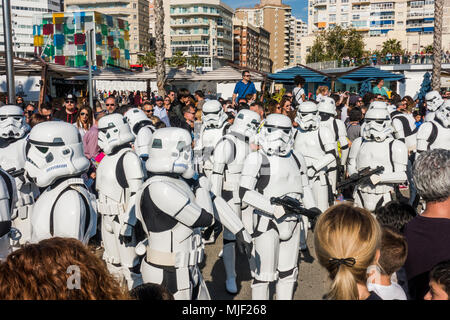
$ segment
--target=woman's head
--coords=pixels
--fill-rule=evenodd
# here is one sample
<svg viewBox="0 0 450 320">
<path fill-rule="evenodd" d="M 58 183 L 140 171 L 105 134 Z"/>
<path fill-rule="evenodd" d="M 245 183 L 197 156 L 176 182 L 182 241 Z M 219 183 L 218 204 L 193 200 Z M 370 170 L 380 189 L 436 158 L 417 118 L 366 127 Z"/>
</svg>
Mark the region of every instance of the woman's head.
<svg viewBox="0 0 450 320">
<path fill-rule="evenodd" d="M 88 248 L 76 239 L 55 237 L 50 239 L 43 240 L 36 244 L 27 244 L 10 254 L 0 266 L 0 300 L 93 300 L 128 299 L 127 295 L 123 293 L 118 283 L 109 273 L 102 260 L 90 252 Z"/>
<path fill-rule="evenodd" d="M 80 108 L 79 115 L 77 119 L 77 125 L 79 128 L 83 128 L 88 130 L 92 125 L 93 121 L 93 116 L 92 109 L 88 106 L 84 106 Z"/>
<path fill-rule="evenodd" d="M 329 90 L 327 86 L 319 86 L 316 92 L 316 96 L 317 95 L 321 94 L 323 96 L 327 96 L 329 92 Z"/>
<path fill-rule="evenodd" d="M 269 100 L 266 107 L 267 107 L 267 114 L 278 113 L 278 114 L 281 113 L 282 108 L 280 104 L 276 100 L 272 99 L 273 100 Z"/>
<path fill-rule="evenodd" d="M 314 235 L 315 249 L 320 264 L 326 268 L 333 283 L 327 298 L 335 300 L 357 300 L 359 296 L 357 287 L 357 283 L 365 285 L 367 276 L 367 268 L 376 262 L 376 255 L 380 245 L 381 233 L 379 224 L 369 211 L 356 207 L 349 203 L 345 203 L 331 207 L 322 214 L 319 218 L 316 225 Z"/>
<path fill-rule="evenodd" d="M 381 79 L 377 81 L 376 84 L 378 87 L 382 87 L 384 85 L 384 81 L 385 80 Z"/>
<path fill-rule="evenodd" d="M 280 103 L 280 105 L 282 109 L 282 113 L 286 115 L 292 110 L 292 103 L 290 98 L 288 97 L 283 97 L 283 98 Z"/>
</svg>

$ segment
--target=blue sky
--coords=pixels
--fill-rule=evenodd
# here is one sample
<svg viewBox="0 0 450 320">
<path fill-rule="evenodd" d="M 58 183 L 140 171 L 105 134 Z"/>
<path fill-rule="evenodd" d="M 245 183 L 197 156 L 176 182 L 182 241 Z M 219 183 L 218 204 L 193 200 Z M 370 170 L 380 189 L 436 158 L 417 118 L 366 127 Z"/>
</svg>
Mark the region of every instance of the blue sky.
<svg viewBox="0 0 450 320">
<path fill-rule="evenodd" d="M 307 22 L 307 12 L 308 0 L 282 0 L 284 4 L 292 6 L 292 13 L 294 17 L 301 18 L 305 22 Z M 230 6 L 234 9 L 238 7 L 252 7 L 256 4 L 260 2 L 259 0 L 221 0 Z"/>
</svg>

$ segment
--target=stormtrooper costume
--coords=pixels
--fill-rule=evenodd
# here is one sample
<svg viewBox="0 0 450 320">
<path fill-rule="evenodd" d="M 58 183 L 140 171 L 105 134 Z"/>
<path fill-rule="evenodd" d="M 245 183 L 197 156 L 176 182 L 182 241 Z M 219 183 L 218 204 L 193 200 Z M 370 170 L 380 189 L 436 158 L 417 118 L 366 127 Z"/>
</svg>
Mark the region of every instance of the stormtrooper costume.
<svg viewBox="0 0 450 320">
<path fill-rule="evenodd" d="M 154 133 L 148 160 L 146 166 L 150 177 L 139 190 L 136 197 L 136 216 L 141 222 L 147 238 L 136 247 L 136 252 L 140 255 L 146 255 L 141 265 L 141 271 L 144 283 L 152 283 L 161 284 L 167 287 L 177 300 L 188 300 L 192 299 L 209 300 L 210 296 L 201 274 L 198 264 L 202 261 L 204 254 L 200 228 L 209 226 L 214 222 L 213 207 L 213 200 L 218 212 L 218 218 L 239 240 L 239 245 L 243 245 L 247 253 L 251 252 L 251 237 L 245 229 L 242 223 L 233 210 L 222 197 L 216 197 L 212 200 L 209 190 L 198 187 L 194 193 L 184 179 L 191 179 L 195 172 L 193 168 L 193 154 L 191 146 L 192 139 L 189 132 L 181 128 L 160 128 Z"/>
<path fill-rule="evenodd" d="M 251 152 L 250 145 L 250 141 L 257 132 L 261 118 L 256 112 L 244 109 L 237 114 L 234 122 L 231 126 L 228 133 L 218 142 L 214 150 L 213 161 L 213 171 L 210 177 L 211 183 L 211 190 L 214 195 L 223 197 L 234 210 L 237 217 L 242 220 L 241 203 L 239 196 L 239 181 L 245 158 Z M 226 275 L 226 288 L 229 293 L 233 294 L 237 293 L 235 265 L 235 237 L 229 230 L 225 229 L 223 236 L 223 259 Z"/>
<path fill-rule="evenodd" d="M 307 168 L 307 174 L 310 181 L 316 202 L 318 207 L 323 213 L 334 201 L 331 182 L 328 175 L 329 168 L 336 163 L 336 140 L 334 139 L 333 132 L 325 126 L 320 126 L 320 117 L 318 113 L 318 107 L 313 101 L 306 101 L 299 105 L 295 121 L 299 124 L 298 129 L 294 135 L 294 150 L 298 153 L 302 154 L 306 162 Z"/>
<path fill-rule="evenodd" d="M 281 197 L 287 195 L 299 200 L 308 209 L 316 206 L 306 173 L 306 163 L 302 155 L 296 153 L 293 149 L 293 137 L 292 122 L 287 116 L 279 114 L 270 114 L 266 119 L 265 123 L 258 135 L 258 142 L 261 147 L 258 151 L 250 153 L 245 160 L 240 180 L 240 197 L 243 203 L 254 207 L 253 222 L 253 231 L 252 235 L 255 247 L 255 264 L 256 268 L 253 275 L 252 292 L 252 299 L 269 300 L 269 282 L 276 281 L 276 295 L 278 300 L 292 300 L 294 286 L 297 279 L 298 272 L 297 268 L 300 238 L 300 228 L 307 229 L 309 223 L 298 216 L 285 212 L 283 207 L 271 204 L 270 197 Z"/>
<path fill-rule="evenodd" d="M 18 170 L 23 169 L 26 161 L 26 151 L 27 137 L 30 127 L 26 123 L 24 113 L 21 107 L 11 105 L 7 105 L 0 108 L 0 166 L 5 170 L 13 169 Z M 39 194 L 39 190 L 37 186 L 28 180 L 22 175 L 15 178 L 15 183 L 17 187 L 17 200 L 13 206 L 12 221 L 14 228 L 18 229 L 21 235 L 18 241 L 12 240 L 13 249 L 17 249 L 31 239 L 31 235 L 30 214 L 35 200 Z"/>
<path fill-rule="evenodd" d="M 391 134 L 392 127 L 389 114 L 386 109 L 372 108 L 367 111 L 365 117 L 365 122 L 362 127 L 362 136 L 354 140 L 350 150 L 348 166 L 348 173 L 352 175 L 367 167 L 374 169 L 378 166 L 383 166 L 384 170 L 381 174 L 375 174 L 370 177 L 369 181 L 362 181 L 356 187 L 353 195 L 356 205 L 363 207 L 372 212 L 392 199 L 391 192 L 394 192 L 394 184 L 403 183 L 407 180 L 406 170 L 408 159 L 408 152 L 405 144 L 401 141 L 394 139 Z"/>
<path fill-rule="evenodd" d="M 227 132 L 230 125 L 227 121 L 228 117 L 224 111 L 219 101 L 215 100 L 207 100 L 202 107 L 202 125 L 199 136 L 198 143 L 194 149 L 194 155 L 196 159 L 198 168 L 197 170 L 200 175 L 204 175 L 209 179 L 213 169 L 212 157 L 214 149 L 217 143 Z"/>
<path fill-rule="evenodd" d="M 415 124 L 415 120 L 412 114 L 407 113 L 403 113 L 399 111 L 396 111 L 390 114 L 391 118 L 392 125 L 394 129 L 394 137 L 405 143 L 409 151 L 415 151 L 416 147 L 416 139 L 417 129 Z"/>
<path fill-rule="evenodd" d="M 156 129 L 155 129 L 150 120 L 142 110 L 138 108 L 132 108 L 125 113 L 124 116 L 128 123 L 135 138 L 134 143 L 134 150 L 143 161 L 145 166 L 145 162 L 148 158 L 148 155 L 150 147 L 151 138 Z"/>
<path fill-rule="evenodd" d="M 450 100 L 446 100 L 438 109 L 435 115 L 435 119 L 424 123 L 420 126 L 417 135 L 417 152 L 422 152 L 434 149 L 442 148 L 443 149 L 450 150 Z"/>
<path fill-rule="evenodd" d="M 96 187 L 98 194 L 98 211 L 102 218 L 101 230 L 103 243 L 105 249 L 103 257 L 111 274 L 120 279 L 124 277 L 130 290 L 143 282 L 139 270 L 139 258 L 134 250 L 137 243 L 135 230 L 136 218 L 134 207 L 136 193 L 144 180 L 144 174 L 139 156 L 131 149 L 130 143 L 135 139 L 125 118 L 119 114 L 111 114 L 101 118 L 98 123 L 98 144 L 105 154 L 96 171 L 97 180 Z"/>
<path fill-rule="evenodd" d="M 441 96 L 438 91 L 429 91 L 425 96 L 425 100 L 427 104 L 427 113 L 424 120 L 427 122 L 435 119 L 436 112 L 438 109 L 444 102 L 443 98 Z"/>
<path fill-rule="evenodd" d="M 346 128 L 344 122 L 339 119 L 334 118 L 337 116 L 336 108 L 334 99 L 328 97 L 324 97 L 318 105 L 318 109 L 320 118 L 321 118 L 320 125 L 328 128 L 334 135 L 334 139 L 336 142 L 336 146 L 339 142 L 341 152 L 341 156 L 336 158 L 336 161 L 332 162 L 328 171 L 328 175 L 332 188 L 333 194 L 337 193 L 336 192 L 337 174 L 338 173 L 337 166 L 339 165 L 345 167 L 348 157 L 349 150 L 349 146 L 347 137 Z"/>
<path fill-rule="evenodd" d="M 75 238 L 87 245 L 90 238 L 95 235 L 97 218 L 95 198 L 87 189 L 81 176 L 89 167 L 89 160 L 84 156 L 82 139 L 77 128 L 71 124 L 59 121 L 51 121 L 38 124 L 30 132 L 27 149 L 27 160 L 25 164 L 25 169 L 30 179 L 40 188 L 46 188 L 36 201 L 33 207 L 31 217 L 31 242 L 36 243 L 44 239 L 55 237 L 66 237 Z"/>
<path fill-rule="evenodd" d="M 12 177 L 5 171 L 0 168 L 0 261 L 6 260 L 7 255 L 11 252 L 10 239 L 10 235 L 13 228 L 11 228 L 11 217 L 14 205 L 17 200 L 17 192 L 15 182 L 13 177 Z"/>
</svg>

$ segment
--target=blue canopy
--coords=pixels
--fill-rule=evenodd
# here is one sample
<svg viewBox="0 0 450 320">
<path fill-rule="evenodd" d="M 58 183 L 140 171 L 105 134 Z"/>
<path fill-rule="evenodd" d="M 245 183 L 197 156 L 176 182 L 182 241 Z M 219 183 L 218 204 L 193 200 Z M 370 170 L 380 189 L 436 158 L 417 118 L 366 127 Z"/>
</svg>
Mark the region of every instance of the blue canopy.
<svg viewBox="0 0 450 320">
<path fill-rule="evenodd" d="M 355 71 L 338 78 L 337 81 L 345 84 L 349 83 L 349 84 L 353 83 L 362 82 L 366 80 L 373 80 L 382 79 L 386 81 L 398 81 L 404 79 L 404 75 L 392 73 L 370 66 L 366 66 Z"/>
<path fill-rule="evenodd" d="M 323 75 L 303 67 L 296 66 L 291 68 L 280 71 L 276 73 L 268 74 L 268 78 L 277 82 L 289 83 L 293 83 L 295 76 L 299 75 L 303 77 L 305 81 L 310 83 L 315 82 L 324 82 L 328 78 Z"/>
</svg>

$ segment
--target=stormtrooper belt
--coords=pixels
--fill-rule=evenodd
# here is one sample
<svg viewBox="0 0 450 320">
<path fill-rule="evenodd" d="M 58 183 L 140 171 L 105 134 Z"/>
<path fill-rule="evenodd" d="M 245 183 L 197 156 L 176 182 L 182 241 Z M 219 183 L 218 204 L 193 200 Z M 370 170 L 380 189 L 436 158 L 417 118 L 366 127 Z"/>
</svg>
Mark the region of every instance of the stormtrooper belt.
<svg viewBox="0 0 450 320">
<path fill-rule="evenodd" d="M 97 201 L 97 208 L 99 213 L 103 215 L 119 215 L 125 212 L 126 211 L 126 207 L 125 204 L 107 204 Z"/>
<path fill-rule="evenodd" d="M 147 250 L 146 261 L 153 264 L 157 265 L 166 266 L 171 266 L 177 268 L 181 268 L 190 266 L 194 266 L 198 263 L 200 263 L 203 258 L 203 249 L 200 247 L 196 250 L 189 252 L 164 252 L 151 248 L 147 245 Z"/>
</svg>

